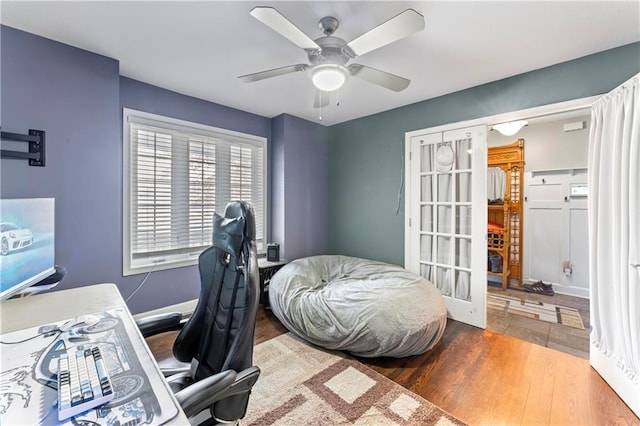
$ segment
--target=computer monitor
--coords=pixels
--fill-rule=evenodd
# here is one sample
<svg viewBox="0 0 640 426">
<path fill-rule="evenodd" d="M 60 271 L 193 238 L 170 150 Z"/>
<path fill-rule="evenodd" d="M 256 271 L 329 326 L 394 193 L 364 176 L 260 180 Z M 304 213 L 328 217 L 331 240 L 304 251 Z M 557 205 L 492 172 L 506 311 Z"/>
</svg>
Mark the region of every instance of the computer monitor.
<svg viewBox="0 0 640 426">
<path fill-rule="evenodd" d="M 55 210 L 55 203 L 53 198 L 42 198 L 38 199 L 0 199 L 0 300 L 4 300 L 25 288 L 37 283 L 55 272 L 55 251 L 54 236 L 55 222 L 54 218 Z"/>
</svg>

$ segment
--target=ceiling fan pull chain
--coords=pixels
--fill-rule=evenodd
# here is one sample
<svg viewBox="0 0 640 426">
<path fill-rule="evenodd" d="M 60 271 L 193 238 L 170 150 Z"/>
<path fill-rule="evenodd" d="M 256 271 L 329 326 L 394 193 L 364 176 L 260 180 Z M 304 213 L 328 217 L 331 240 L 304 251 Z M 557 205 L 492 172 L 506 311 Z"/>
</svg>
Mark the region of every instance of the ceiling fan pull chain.
<svg viewBox="0 0 640 426">
<path fill-rule="evenodd" d="M 319 94 L 319 120 L 322 121 L 322 91 L 318 90 Z"/>
<path fill-rule="evenodd" d="M 336 106 L 339 107 L 340 105 L 340 90 L 339 88 L 336 92 Z"/>
</svg>

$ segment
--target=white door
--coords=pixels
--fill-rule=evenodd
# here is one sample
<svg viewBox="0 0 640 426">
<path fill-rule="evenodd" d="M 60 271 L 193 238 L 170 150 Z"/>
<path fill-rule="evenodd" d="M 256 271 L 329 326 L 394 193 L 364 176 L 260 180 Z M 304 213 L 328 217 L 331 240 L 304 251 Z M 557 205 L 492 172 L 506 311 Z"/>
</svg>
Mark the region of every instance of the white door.
<svg viewBox="0 0 640 426">
<path fill-rule="evenodd" d="M 486 223 L 487 217 L 486 180 L 487 157 L 486 138 L 486 125 L 469 128 L 428 134 L 412 132 L 406 136 L 405 143 L 407 152 L 406 173 L 405 268 L 421 275 L 433 283 L 445 297 L 449 318 L 483 328 L 486 326 Z"/>
</svg>

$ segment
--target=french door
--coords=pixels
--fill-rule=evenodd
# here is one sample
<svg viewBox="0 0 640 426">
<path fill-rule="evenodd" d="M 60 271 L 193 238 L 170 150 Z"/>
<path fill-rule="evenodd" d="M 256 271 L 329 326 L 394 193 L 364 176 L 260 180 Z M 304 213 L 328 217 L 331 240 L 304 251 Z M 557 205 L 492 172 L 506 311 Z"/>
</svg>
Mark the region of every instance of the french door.
<svg viewBox="0 0 640 426">
<path fill-rule="evenodd" d="M 421 275 L 434 284 L 444 296 L 449 318 L 483 328 L 486 326 L 486 223 L 487 217 L 486 184 L 487 153 L 486 142 L 486 125 L 456 130 L 432 133 L 417 131 L 407 133 L 405 138 L 406 168 L 405 268 Z"/>
</svg>

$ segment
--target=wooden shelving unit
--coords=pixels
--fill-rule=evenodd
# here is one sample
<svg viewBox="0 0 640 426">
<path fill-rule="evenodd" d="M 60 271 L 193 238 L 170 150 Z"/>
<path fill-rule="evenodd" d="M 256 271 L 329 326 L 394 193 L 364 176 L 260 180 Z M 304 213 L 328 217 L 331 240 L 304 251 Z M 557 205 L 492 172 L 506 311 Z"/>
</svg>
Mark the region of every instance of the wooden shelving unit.
<svg viewBox="0 0 640 426">
<path fill-rule="evenodd" d="M 498 253 L 502 258 L 502 273 L 487 271 L 489 275 L 501 276 L 502 282 L 502 288 L 506 289 L 511 279 L 516 279 L 518 287 L 522 287 L 522 244 L 523 184 L 524 162 L 524 139 L 519 139 L 513 144 L 488 148 L 488 167 L 497 167 L 505 171 L 505 192 L 502 204 L 489 204 L 488 209 L 488 221 L 502 226 L 502 232 L 493 232 L 488 228 L 488 239 L 487 248 L 489 252 Z"/>
</svg>

